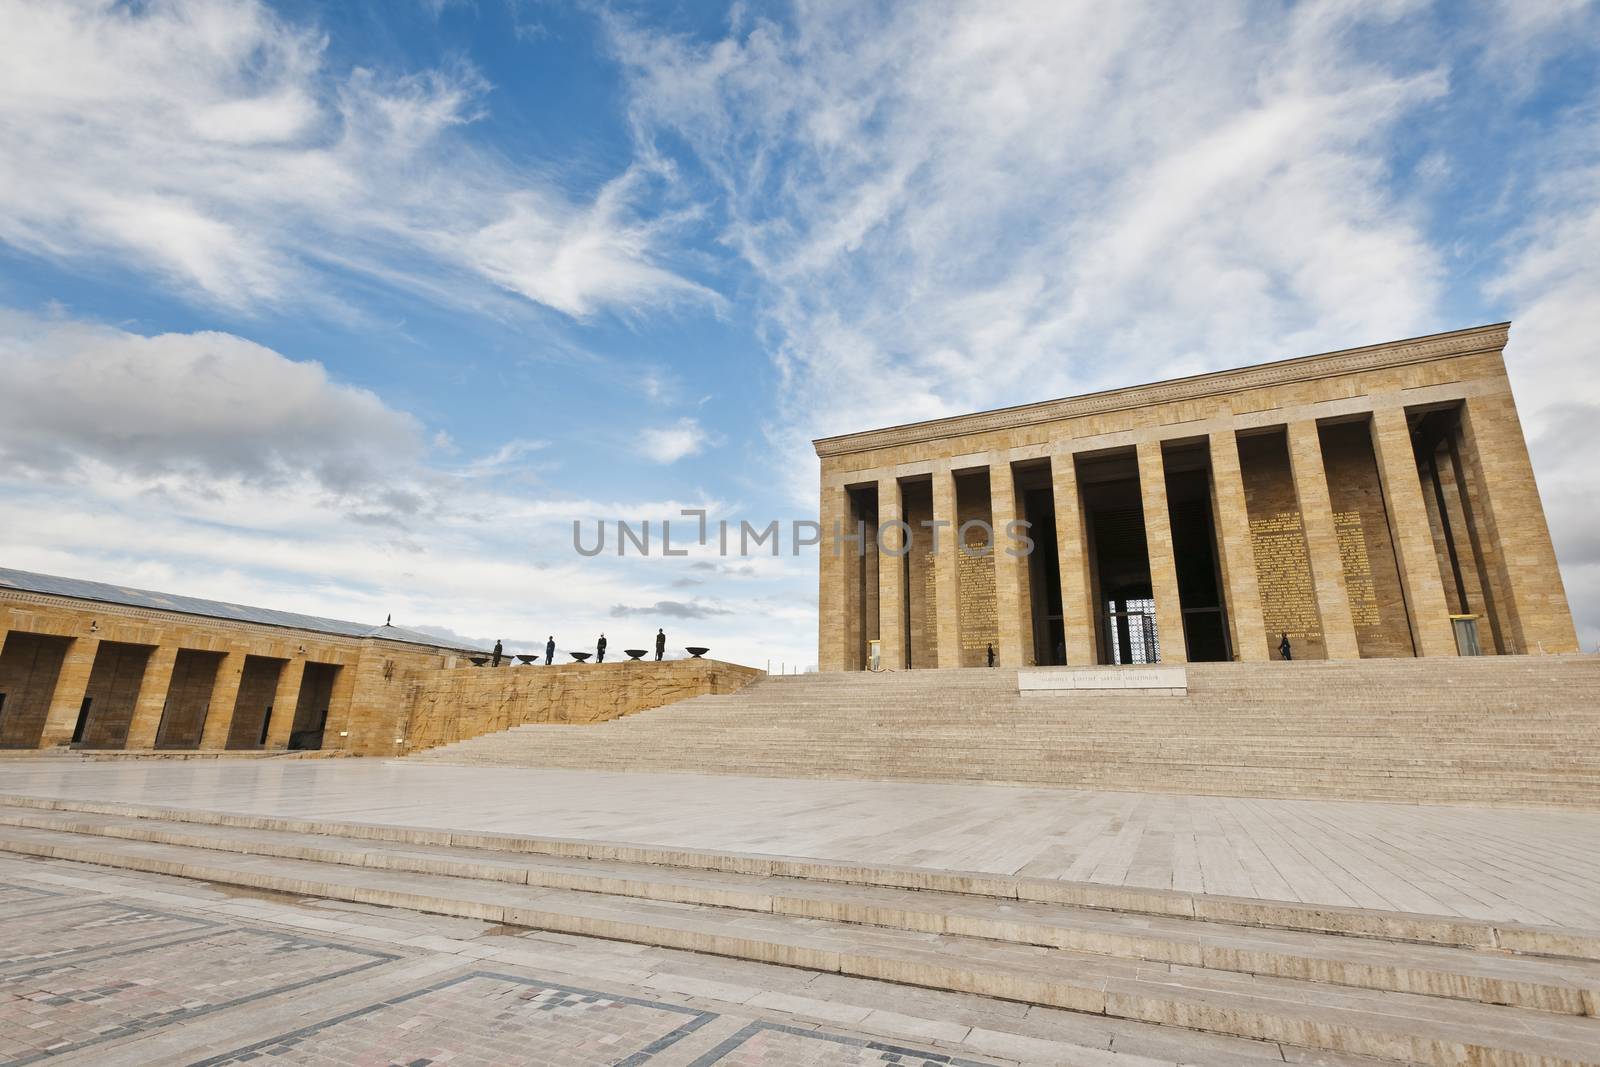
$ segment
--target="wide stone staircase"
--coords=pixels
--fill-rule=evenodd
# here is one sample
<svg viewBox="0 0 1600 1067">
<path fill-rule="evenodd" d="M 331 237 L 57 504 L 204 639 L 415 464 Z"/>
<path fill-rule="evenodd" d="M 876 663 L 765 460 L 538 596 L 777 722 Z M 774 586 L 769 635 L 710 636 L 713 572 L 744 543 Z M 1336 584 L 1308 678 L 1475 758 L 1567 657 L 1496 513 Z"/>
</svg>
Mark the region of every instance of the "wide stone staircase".
<svg viewBox="0 0 1600 1067">
<path fill-rule="evenodd" d="M 1249 796 L 1600 808 L 1600 656 L 1572 655 L 1279 663 L 1189 664 L 1186 690 L 1066 689 L 1019 692 L 1017 670 L 981 669 L 799 675 L 766 678 L 732 695 L 702 697 L 613 721 L 588 725 L 532 724 L 419 753 L 410 760 L 463 764 L 802 777 L 1004 782 L 1079 788 Z M 1072 668 L 1045 668 L 1027 674 L 1070 673 Z M 1141 667 L 1119 669 L 1137 681 Z"/>
<path fill-rule="evenodd" d="M 1264 1059 L 1354 1067 L 1358 1057 L 1435 1065 L 1562 1065 L 1600 1062 L 1600 932 L 904 867 L 862 866 L 789 858 L 23 797 L 0 795 L 0 848 L 14 853 L 172 875 L 270 891 L 479 919 L 496 923 L 659 946 L 1070 1010 L 1125 1025 L 1155 1025 L 1267 1043 Z M 1063 1054 L 1029 1062 L 1113 1062 L 1072 1058 Z M 1242 1063 L 1198 1054 L 1185 1062 Z"/>
</svg>

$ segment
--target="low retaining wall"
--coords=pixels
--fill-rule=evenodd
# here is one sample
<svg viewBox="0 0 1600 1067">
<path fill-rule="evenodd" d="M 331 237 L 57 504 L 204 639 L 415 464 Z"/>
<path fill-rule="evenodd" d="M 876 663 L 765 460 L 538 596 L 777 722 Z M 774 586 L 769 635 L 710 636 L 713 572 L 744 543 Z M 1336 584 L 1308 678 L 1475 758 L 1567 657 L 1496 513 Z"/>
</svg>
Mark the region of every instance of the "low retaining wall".
<svg viewBox="0 0 1600 1067">
<path fill-rule="evenodd" d="M 419 673 L 411 695 L 404 733 L 404 752 L 414 752 L 530 723 L 591 723 L 609 720 L 703 695 L 733 693 L 765 674 L 757 669 L 709 659 L 677 660 L 487 668 L 465 667 Z"/>
</svg>

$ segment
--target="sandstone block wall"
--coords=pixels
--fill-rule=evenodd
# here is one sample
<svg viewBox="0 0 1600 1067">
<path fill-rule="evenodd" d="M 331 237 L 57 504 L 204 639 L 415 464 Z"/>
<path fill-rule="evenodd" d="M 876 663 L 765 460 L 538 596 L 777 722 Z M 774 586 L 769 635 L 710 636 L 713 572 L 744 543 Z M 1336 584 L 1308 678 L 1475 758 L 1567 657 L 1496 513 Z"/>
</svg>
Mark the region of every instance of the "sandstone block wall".
<svg viewBox="0 0 1600 1067">
<path fill-rule="evenodd" d="M 698 696 L 733 693 L 765 674 L 757 669 L 720 661 L 688 659 L 682 660 L 478 668 L 470 667 L 416 672 L 412 679 L 404 727 L 405 751 L 417 751 L 531 723 L 591 723 L 610 720 Z"/>
</svg>

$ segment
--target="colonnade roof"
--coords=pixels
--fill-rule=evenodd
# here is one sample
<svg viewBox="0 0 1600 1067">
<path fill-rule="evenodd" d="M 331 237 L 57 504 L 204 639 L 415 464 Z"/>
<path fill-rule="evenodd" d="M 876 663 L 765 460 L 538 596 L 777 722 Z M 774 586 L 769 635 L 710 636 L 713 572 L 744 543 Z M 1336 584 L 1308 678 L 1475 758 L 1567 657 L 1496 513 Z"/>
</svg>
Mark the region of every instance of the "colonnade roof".
<svg viewBox="0 0 1600 1067">
<path fill-rule="evenodd" d="M 419 631 L 388 625 L 373 625 L 153 591 L 72 578 L 4 568 L 0 568 L 0 589 L 66 597 L 88 601 L 315 632 L 349 638 L 373 638 L 441 649 L 476 651 Z"/>
</svg>

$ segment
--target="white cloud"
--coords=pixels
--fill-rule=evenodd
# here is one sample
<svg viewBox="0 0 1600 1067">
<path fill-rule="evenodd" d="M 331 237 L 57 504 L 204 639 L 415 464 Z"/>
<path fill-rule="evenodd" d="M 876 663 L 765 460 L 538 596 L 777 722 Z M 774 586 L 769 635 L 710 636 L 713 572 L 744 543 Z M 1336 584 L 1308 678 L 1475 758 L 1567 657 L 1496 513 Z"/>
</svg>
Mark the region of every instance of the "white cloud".
<svg viewBox="0 0 1600 1067">
<path fill-rule="evenodd" d="M 327 303 L 326 267 L 354 270 L 439 300 L 479 305 L 503 290 L 581 318 L 606 307 L 632 311 L 715 297 L 660 262 L 668 219 L 641 220 L 633 205 L 649 175 L 630 169 L 593 195 L 573 194 L 555 176 L 520 172 L 459 136 L 488 104 L 490 88 L 470 66 L 387 78 L 359 68 L 347 73 L 330 68 L 321 31 L 276 15 L 259 0 L 161 0 L 133 6 L 102 0 L 0 0 L 0 203 L 0 241 L 35 255 L 73 264 L 113 262 L 156 275 L 198 299 L 237 309 Z"/>
<path fill-rule="evenodd" d="M 317 363 L 297 361 L 235 335 L 212 332 L 142 336 L 104 325 L 0 311 L 0 562 L 13 567 L 329 616 L 441 627 L 484 640 L 541 645 L 552 629 L 568 647 L 580 647 L 609 624 L 615 640 L 647 640 L 655 624 L 643 614 L 624 624 L 610 614 L 614 605 L 680 605 L 674 584 L 715 549 L 688 543 L 690 559 L 659 556 L 660 521 L 693 506 L 724 515 L 727 503 L 711 498 L 645 500 L 563 493 L 514 474 L 541 462 L 548 443 L 519 437 L 464 462 L 414 418 L 369 392 L 332 379 Z M 760 665 L 768 656 L 809 663 L 815 622 L 794 608 L 816 584 L 812 559 L 761 557 L 736 575 L 713 572 L 695 603 L 715 605 L 685 625 L 684 641 L 711 645 L 720 655 Z M 658 555 L 618 557 L 613 536 L 606 553 L 586 559 L 572 548 L 572 521 L 653 520 Z M 759 635 L 740 622 L 753 616 L 774 621 Z M 676 521 L 673 536 L 681 542 L 693 521 Z"/>
<path fill-rule="evenodd" d="M 695 418 L 685 417 L 668 426 L 644 429 L 641 433 L 641 455 L 652 462 L 668 464 L 698 453 L 715 443 L 715 439 Z"/>
<path fill-rule="evenodd" d="M 1600 445 L 1593 432 L 1600 420 L 1600 258 L 1600 96 L 1596 94 L 1578 120 L 1536 154 L 1535 167 L 1541 176 L 1532 193 L 1536 211 L 1512 237 L 1513 250 L 1490 292 L 1513 308 L 1514 320 L 1507 360 L 1571 603 L 1579 622 L 1581 644 L 1590 651 L 1600 647 L 1600 498 L 1594 477 L 1600 466 Z"/>
<path fill-rule="evenodd" d="M 782 413 L 772 431 L 779 452 L 796 458 L 790 481 L 796 500 L 815 494 L 807 438 L 1416 333 L 1433 326 L 1441 269 L 1414 206 L 1388 191 L 1385 150 L 1395 124 L 1446 91 L 1446 73 L 1428 66 L 1384 66 L 1358 53 L 1351 39 L 1387 28 L 1416 3 L 1309 3 L 1281 12 L 1242 3 L 1192 5 L 1059 3 L 866 5 L 829 0 L 793 7 L 783 23 L 738 12 L 727 36 L 709 43 L 645 33 L 619 17 L 608 23 L 633 85 L 633 117 L 642 147 L 681 138 L 713 178 L 729 219 L 723 239 L 752 265 L 779 367 Z"/>
<path fill-rule="evenodd" d="M 104 326 L 0 311 L 0 464 L 39 476 L 81 478 L 93 468 L 154 482 L 170 479 L 275 486 L 312 483 L 338 495 L 380 495 L 387 472 L 408 468 L 420 454 L 421 429 L 413 418 L 390 408 L 369 391 L 333 382 L 319 363 L 292 361 L 267 348 L 227 333 L 165 334 L 147 337 Z"/>
</svg>

